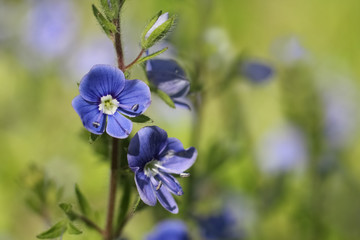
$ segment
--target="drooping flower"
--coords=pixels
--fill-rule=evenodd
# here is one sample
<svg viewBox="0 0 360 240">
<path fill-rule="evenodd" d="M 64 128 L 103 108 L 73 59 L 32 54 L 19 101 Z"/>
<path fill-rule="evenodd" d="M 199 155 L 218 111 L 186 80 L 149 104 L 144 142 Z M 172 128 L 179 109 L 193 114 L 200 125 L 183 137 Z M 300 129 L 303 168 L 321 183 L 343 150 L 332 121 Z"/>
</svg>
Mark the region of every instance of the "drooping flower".
<svg viewBox="0 0 360 240">
<path fill-rule="evenodd" d="M 172 99 L 176 106 L 183 107 L 190 109 L 189 102 L 187 98 L 190 88 L 190 83 L 186 76 L 185 71 L 178 65 L 176 61 L 169 59 L 157 59 L 155 60 L 148 60 L 146 64 L 146 70 L 147 76 L 149 80 L 154 86 L 167 94 Z"/>
<path fill-rule="evenodd" d="M 178 207 L 172 195 L 173 194 L 180 196 L 184 193 L 179 183 L 171 174 L 179 174 L 181 178 L 190 175 L 184 172 L 193 165 L 196 159 L 197 155 L 196 149 L 192 147 L 185 149 L 180 141 L 175 138 L 168 138 L 167 133 L 162 129 L 156 126 L 151 126 L 143 128 L 137 132 L 130 142 L 128 150 L 128 162 L 131 169 L 135 174 L 135 180 L 139 194 L 144 203 L 154 206 L 158 200 L 163 207 L 172 213 L 178 213 Z"/>
<path fill-rule="evenodd" d="M 265 61 L 253 60 L 246 60 L 241 63 L 240 68 L 240 74 L 252 81 L 254 83 L 262 83 L 270 79 L 274 74 L 274 70 L 269 64 L 264 62 Z"/>
<path fill-rule="evenodd" d="M 123 114 L 129 117 L 136 117 L 145 111 L 150 104 L 150 90 L 146 84 L 139 80 L 129 80 L 125 79 L 123 72 L 116 68 L 109 65 L 95 65 L 83 78 L 79 86 L 80 95 L 74 98 L 72 105 L 80 117 L 85 128 L 92 133 L 100 135 L 105 131 L 111 136 L 117 138 L 126 138 L 130 133 L 132 129 L 132 122 L 127 118 L 122 115 Z"/>
<path fill-rule="evenodd" d="M 150 36 L 153 31 L 164 23 L 169 19 L 169 13 L 167 12 L 162 14 L 158 17 L 158 18 L 154 24 L 148 31 L 145 35 L 145 39 L 146 39 Z"/>
<path fill-rule="evenodd" d="M 145 237 L 145 240 L 190 240 L 190 238 L 189 233 L 186 224 L 180 220 L 167 220 L 160 222 L 155 228 L 152 233 L 151 233 Z"/>
</svg>

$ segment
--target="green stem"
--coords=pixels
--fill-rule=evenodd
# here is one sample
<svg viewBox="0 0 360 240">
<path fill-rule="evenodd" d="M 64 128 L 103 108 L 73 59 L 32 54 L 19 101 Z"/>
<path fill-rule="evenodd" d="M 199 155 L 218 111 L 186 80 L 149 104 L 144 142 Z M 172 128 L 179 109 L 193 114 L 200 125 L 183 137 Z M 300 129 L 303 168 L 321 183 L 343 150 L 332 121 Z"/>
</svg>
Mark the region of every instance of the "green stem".
<svg viewBox="0 0 360 240">
<path fill-rule="evenodd" d="M 145 51 L 145 49 L 142 49 L 138 55 L 131 63 L 126 66 L 125 65 L 125 70 L 131 67 L 135 64 L 136 64 L 136 63 L 141 57 L 144 53 Z"/>
</svg>

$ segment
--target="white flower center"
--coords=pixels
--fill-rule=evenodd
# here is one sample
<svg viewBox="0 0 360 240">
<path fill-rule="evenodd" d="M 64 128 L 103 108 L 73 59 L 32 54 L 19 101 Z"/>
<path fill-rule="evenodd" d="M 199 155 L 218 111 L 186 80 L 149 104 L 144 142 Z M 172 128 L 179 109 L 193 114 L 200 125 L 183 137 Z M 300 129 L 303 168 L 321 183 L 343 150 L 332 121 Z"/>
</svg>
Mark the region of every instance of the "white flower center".
<svg viewBox="0 0 360 240">
<path fill-rule="evenodd" d="M 144 172 L 146 176 L 150 177 L 154 176 L 159 173 L 158 166 L 160 162 L 157 160 L 154 159 L 149 162 L 147 163 L 146 164 L 144 168 Z"/>
<path fill-rule="evenodd" d="M 99 106 L 99 111 L 101 111 L 105 114 L 111 115 L 115 114 L 116 111 L 119 106 L 119 102 L 115 99 L 113 99 L 111 95 L 108 95 L 101 97 L 101 103 L 97 106 Z"/>
</svg>

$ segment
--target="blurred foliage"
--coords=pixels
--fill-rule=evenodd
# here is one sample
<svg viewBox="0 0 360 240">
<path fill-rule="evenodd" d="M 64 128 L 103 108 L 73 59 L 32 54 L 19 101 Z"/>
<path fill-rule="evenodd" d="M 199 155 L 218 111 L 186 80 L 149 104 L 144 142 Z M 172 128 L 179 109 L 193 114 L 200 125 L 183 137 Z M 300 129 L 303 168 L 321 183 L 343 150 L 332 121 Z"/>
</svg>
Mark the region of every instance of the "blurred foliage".
<svg viewBox="0 0 360 240">
<path fill-rule="evenodd" d="M 185 147 L 194 146 L 199 150 L 199 155 L 190 179 L 178 179 L 184 188 L 185 195 L 177 199 L 180 210 L 179 216 L 170 215 L 160 207 L 147 207 L 137 213 L 125 228 L 125 236 L 131 239 L 141 239 L 160 220 L 167 218 L 184 218 L 194 239 L 200 239 L 201 232 L 195 219 L 213 215 L 226 204 L 235 214 L 244 239 L 327 239 L 332 240 L 359 239 L 360 208 L 358 201 L 360 195 L 359 130 L 358 89 L 360 81 L 360 49 L 356 46 L 360 42 L 359 15 L 360 0 L 343 1 L 333 0 L 218 1 L 212 0 L 128 0 L 124 6 L 122 26 L 126 62 L 130 63 L 140 52 L 141 34 L 148 20 L 160 10 L 177 15 L 176 25 L 164 42 L 170 47 L 163 55 L 177 59 L 187 72 L 191 82 L 192 111 L 170 108 L 154 95 L 152 105 L 145 114 L 173 137 L 180 138 Z M 77 199 L 73 187 L 77 182 L 95 212 L 94 220 L 103 223 L 108 186 L 108 137 L 104 135 L 91 144 L 80 120 L 71 106 L 71 101 L 78 93 L 77 84 L 94 63 L 116 63 L 111 47 L 106 48 L 110 41 L 103 34 L 101 28 L 92 14 L 91 2 L 69 1 L 68 5 L 58 8 L 71 8 L 63 18 L 53 22 L 60 25 L 48 32 L 34 9 L 46 0 L 0 0 L 0 149 L 1 155 L 0 182 L 0 239 L 31 239 L 66 217 L 58 206 L 62 201 L 76 206 Z M 264 165 L 262 141 L 274 130 L 289 123 L 302 133 L 306 154 L 301 165 L 293 164 L 295 152 L 290 151 L 292 140 L 284 140 L 284 147 L 274 148 L 269 155 L 279 156 L 276 171 L 267 171 Z M 258 59 L 271 65 L 275 75 L 257 85 L 241 73 L 241 61 Z M 129 188 L 135 189 L 131 173 L 125 169 L 119 180 L 122 184 L 119 198 L 131 207 L 137 196 L 123 194 Z M 80 225 L 83 234 L 77 236 L 65 235 L 63 239 L 99 239 L 97 233 Z M 134 67 L 131 78 L 146 79 L 141 67 Z M 286 44 L 296 38 L 302 47 L 290 45 Z M 147 123 L 134 124 L 134 133 Z M 122 221 L 127 213 L 121 212 L 118 221 Z M 40 44 L 49 38 L 50 47 Z M 33 37 L 40 37 L 38 44 L 34 45 Z M 163 42 L 152 48 L 163 49 Z M 74 207 L 77 212 L 86 211 L 80 207 Z M 54 50 L 54 45 L 61 45 L 61 50 Z M 126 141 L 121 153 L 126 155 Z M 50 4 L 61 1 L 51 0 Z"/>
</svg>

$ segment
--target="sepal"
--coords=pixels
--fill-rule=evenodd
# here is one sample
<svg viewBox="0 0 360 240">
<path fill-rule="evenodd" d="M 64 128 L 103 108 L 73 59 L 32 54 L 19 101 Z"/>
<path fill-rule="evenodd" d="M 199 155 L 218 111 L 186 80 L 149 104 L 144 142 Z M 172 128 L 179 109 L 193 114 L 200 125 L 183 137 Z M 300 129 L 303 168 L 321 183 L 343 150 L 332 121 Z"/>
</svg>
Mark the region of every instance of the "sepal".
<svg viewBox="0 0 360 240">
<path fill-rule="evenodd" d="M 145 28 L 142 34 L 141 39 L 141 45 L 143 49 L 148 49 L 158 42 L 159 41 L 166 36 L 166 35 L 171 29 L 175 22 L 175 16 L 173 16 L 169 18 L 164 22 L 158 26 L 154 29 L 153 30 L 147 38 L 146 36 L 153 26 L 157 21 L 162 14 L 161 10 L 160 12 L 151 19 L 149 23 Z"/>
</svg>

